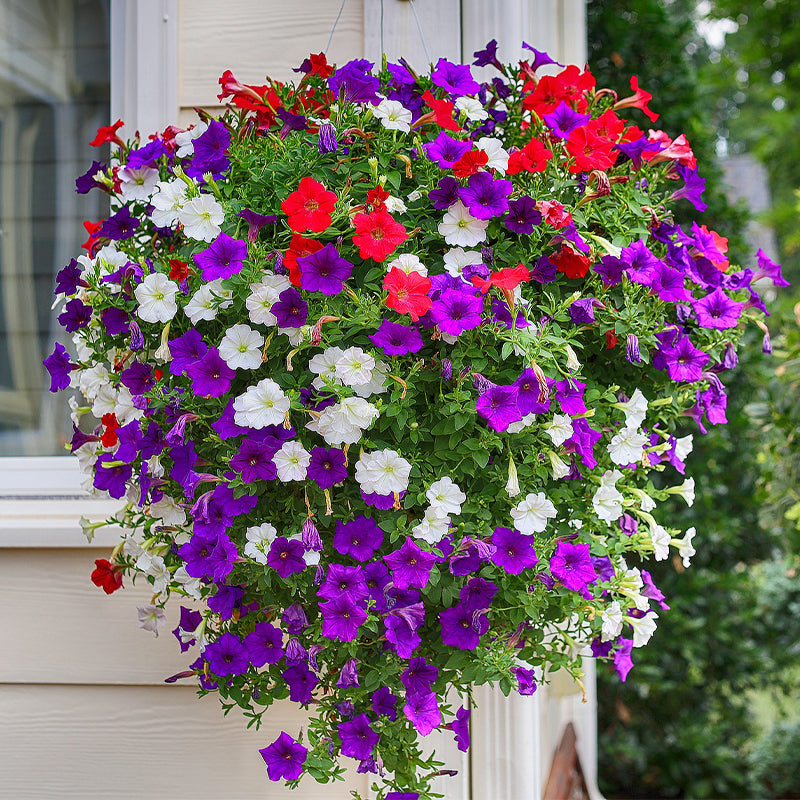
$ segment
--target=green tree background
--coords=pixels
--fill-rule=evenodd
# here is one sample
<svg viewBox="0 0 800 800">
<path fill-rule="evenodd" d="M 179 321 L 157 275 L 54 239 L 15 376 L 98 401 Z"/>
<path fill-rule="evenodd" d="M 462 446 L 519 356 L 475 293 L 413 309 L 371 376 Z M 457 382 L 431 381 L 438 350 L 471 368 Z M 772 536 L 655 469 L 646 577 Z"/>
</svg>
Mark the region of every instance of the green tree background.
<svg viewBox="0 0 800 800">
<path fill-rule="evenodd" d="M 793 719 L 792 692 L 797 685 L 800 632 L 800 459 L 796 442 L 800 425 L 800 320 L 795 314 L 796 291 L 789 289 L 770 302 L 773 355 L 761 354 L 761 332 L 755 329 L 748 347 L 740 348 L 740 368 L 725 380 L 729 386 L 728 425 L 715 427 L 705 436 L 697 436 L 689 469 L 697 481 L 697 500 L 692 508 L 673 506 L 674 524 L 697 527 L 697 555 L 687 571 L 677 559 L 656 564 L 652 575 L 673 608 L 660 616 L 659 629 L 650 646 L 635 652 L 635 667 L 624 685 L 602 666 L 599 670 L 600 789 L 609 797 L 723 798 L 800 796 L 800 757 L 786 742 L 800 742 L 800 717 Z M 795 0 L 768 0 L 760 4 L 738 0 L 715 0 L 701 5 L 691 0 L 591 0 L 588 4 L 589 64 L 599 83 L 627 95 L 631 73 L 655 96 L 650 106 L 662 115 L 655 125 L 674 135 L 686 132 L 707 182 L 705 224 L 730 238 L 731 261 L 748 267 L 755 263 L 743 233 L 750 212 L 746 206 L 732 207 L 726 198 L 715 156 L 719 149 L 755 155 L 767 168 L 774 209 L 769 218 L 777 237 L 784 274 L 796 285 L 800 276 L 800 235 L 796 194 L 800 183 L 800 65 L 800 4 Z M 700 19 L 729 21 L 723 48 L 715 49 L 697 31 Z M 687 419 L 687 433 L 698 429 Z"/>
</svg>

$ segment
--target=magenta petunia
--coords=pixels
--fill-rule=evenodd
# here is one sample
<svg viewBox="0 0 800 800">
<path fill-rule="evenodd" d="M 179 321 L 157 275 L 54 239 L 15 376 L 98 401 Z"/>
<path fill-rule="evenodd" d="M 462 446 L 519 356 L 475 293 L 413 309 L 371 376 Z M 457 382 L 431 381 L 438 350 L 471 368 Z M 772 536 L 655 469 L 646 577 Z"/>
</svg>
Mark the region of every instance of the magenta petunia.
<svg viewBox="0 0 800 800">
<path fill-rule="evenodd" d="M 300 541 L 283 537 L 277 537 L 272 543 L 267 558 L 267 564 L 274 569 L 282 578 L 286 578 L 293 574 L 301 572 L 307 567 L 304 558 L 305 549 Z"/>
<path fill-rule="evenodd" d="M 518 388 L 514 384 L 507 386 L 491 386 L 477 399 L 476 408 L 479 415 L 487 420 L 488 425 L 494 430 L 500 432 L 506 431 L 511 423 L 522 419 L 522 414 L 519 409 L 517 403 Z"/>
<path fill-rule="evenodd" d="M 561 581 L 566 588 L 575 591 L 580 591 L 597 580 L 597 575 L 590 556 L 590 546 L 586 544 L 574 544 L 561 540 L 557 544 L 556 550 L 549 562 L 550 571 L 555 578 Z"/>
<path fill-rule="evenodd" d="M 491 537 L 491 542 L 496 548 L 491 558 L 492 562 L 509 574 L 518 575 L 524 570 L 532 567 L 539 561 L 534 548 L 534 536 L 523 534 L 513 529 L 502 527 L 497 527 Z"/>
<path fill-rule="evenodd" d="M 446 609 L 439 615 L 441 626 L 442 641 L 446 645 L 463 650 L 473 650 L 478 646 L 481 636 L 489 629 L 488 619 L 485 614 L 479 613 L 465 603 L 459 602 L 455 606 Z"/>
</svg>

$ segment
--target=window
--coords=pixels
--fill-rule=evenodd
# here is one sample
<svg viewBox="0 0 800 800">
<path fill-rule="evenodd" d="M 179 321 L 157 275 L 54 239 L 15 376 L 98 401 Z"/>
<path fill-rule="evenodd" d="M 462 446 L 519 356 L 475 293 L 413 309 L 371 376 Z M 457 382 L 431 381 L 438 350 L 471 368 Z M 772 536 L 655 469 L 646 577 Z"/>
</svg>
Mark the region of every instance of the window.
<svg viewBox="0 0 800 800">
<path fill-rule="evenodd" d="M 4 0 L 0 5 L 0 231 L 0 456 L 47 455 L 63 452 L 63 443 L 69 439 L 70 421 L 63 399 L 51 396 L 41 360 L 51 351 L 53 338 L 58 335 L 57 310 L 51 309 L 55 273 L 80 251 L 82 220 L 104 217 L 107 204 L 103 196 L 80 196 L 75 193 L 75 177 L 89 168 L 92 154 L 87 145 L 99 125 L 105 124 L 109 114 L 109 0 Z"/>
</svg>

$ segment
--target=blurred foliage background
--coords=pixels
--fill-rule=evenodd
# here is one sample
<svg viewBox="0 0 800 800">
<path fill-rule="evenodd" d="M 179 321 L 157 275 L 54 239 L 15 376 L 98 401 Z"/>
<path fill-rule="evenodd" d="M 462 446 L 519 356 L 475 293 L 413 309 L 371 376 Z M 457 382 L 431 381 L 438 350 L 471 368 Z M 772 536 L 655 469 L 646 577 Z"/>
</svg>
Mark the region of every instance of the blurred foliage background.
<svg viewBox="0 0 800 800">
<path fill-rule="evenodd" d="M 800 510 L 800 232 L 798 204 L 800 178 L 800 1 L 790 0 L 588 0 L 589 64 L 599 83 L 626 96 L 631 73 L 655 98 L 650 106 L 662 116 L 653 126 L 645 117 L 634 120 L 641 128 L 659 127 L 673 135 L 685 132 L 707 181 L 705 224 L 729 237 L 731 262 L 753 267 L 756 260 L 743 232 L 753 213 L 746 202 L 733 206 L 727 199 L 716 155 L 750 153 L 766 167 L 773 208 L 764 220 L 775 232 L 778 252 L 766 254 L 783 265 L 783 274 L 793 285 L 767 295 L 772 354 L 762 354 L 762 332 L 754 326 L 748 346 L 740 348 L 738 370 L 723 376 L 729 388 L 728 425 L 714 427 L 703 437 L 689 419 L 683 433 L 695 433 L 695 451 L 687 470 L 697 480 L 697 501 L 689 510 L 679 501 L 670 510 L 675 525 L 698 528 L 692 567 L 685 571 L 679 559 L 657 563 L 651 573 L 673 608 L 662 613 L 652 645 L 634 652 L 635 667 L 623 685 L 610 669 L 599 668 L 600 789 L 609 798 L 800 798 Z"/>
</svg>

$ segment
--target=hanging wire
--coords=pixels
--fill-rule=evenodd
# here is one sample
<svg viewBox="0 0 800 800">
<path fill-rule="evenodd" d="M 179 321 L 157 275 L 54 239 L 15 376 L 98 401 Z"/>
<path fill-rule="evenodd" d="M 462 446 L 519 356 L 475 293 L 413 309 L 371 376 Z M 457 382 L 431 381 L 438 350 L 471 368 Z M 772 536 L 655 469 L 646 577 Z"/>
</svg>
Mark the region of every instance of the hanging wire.
<svg viewBox="0 0 800 800">
<path fill-rule="evenodd" d="M 429 64 L 432 63 L 427 46 L 425 40 L 423 32 L 416 10 L 414 3 L 414 0 L 409 0 L 411 7 L 416 23 L 417 28 L 421 39 L 426 58 Z"/>
<path fill-rule="evenodd" d="M 323 52 L 326 54 L 331 44 L 334 34 L 335 30 L 347 1 L 348 0 L 342 0 L 340 8 L 335 20 L 326 46 Z"/>
</svg>

